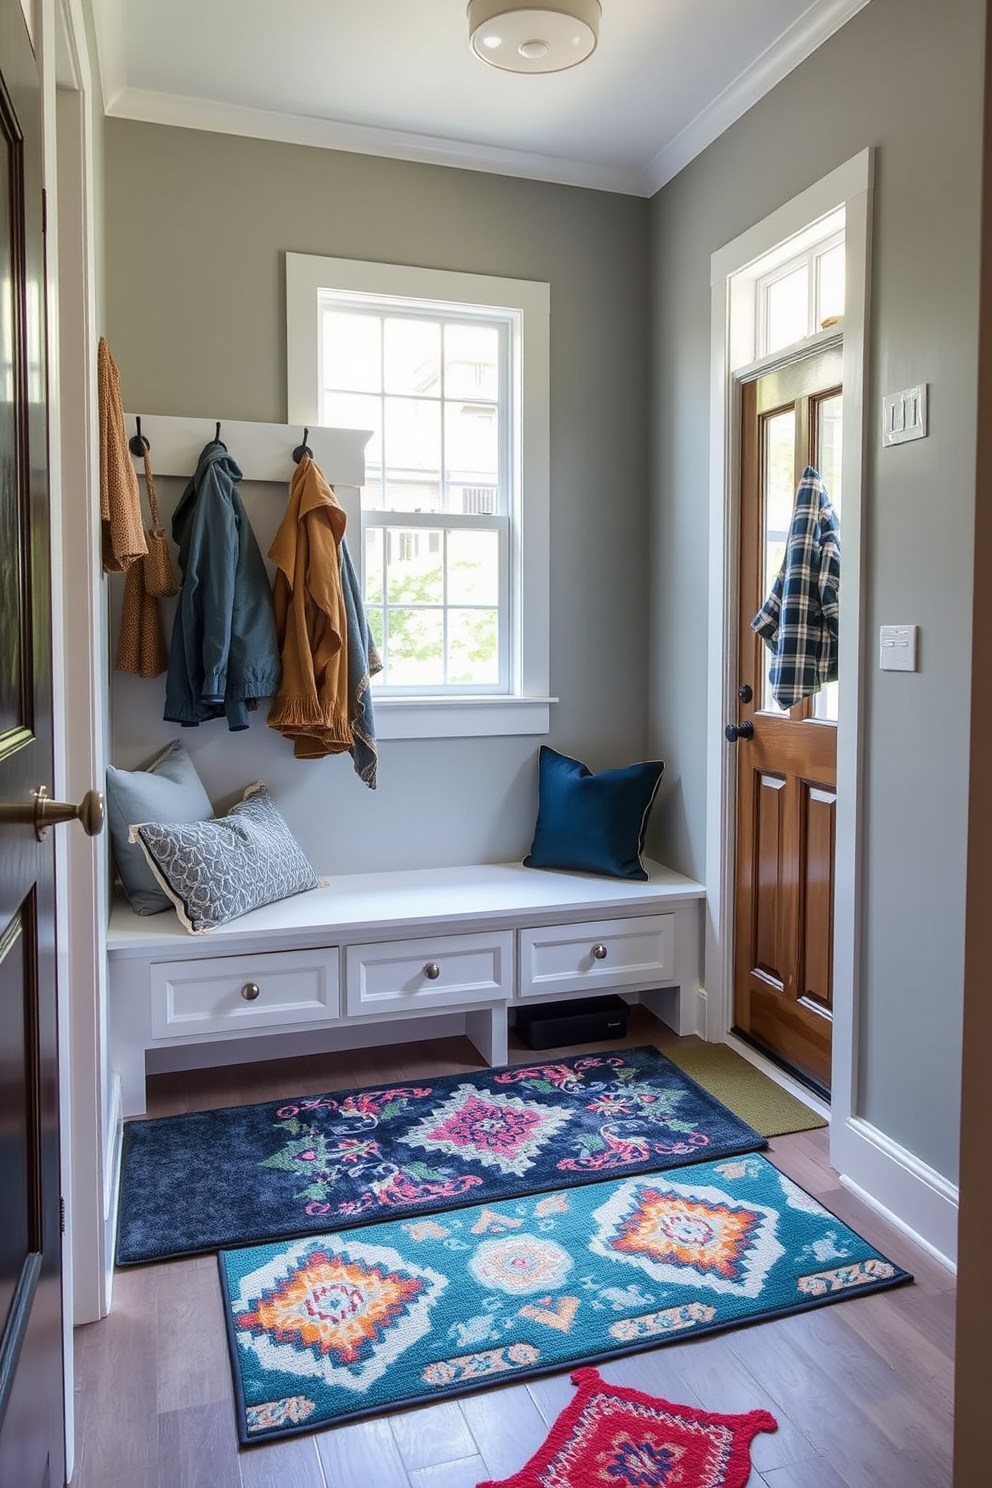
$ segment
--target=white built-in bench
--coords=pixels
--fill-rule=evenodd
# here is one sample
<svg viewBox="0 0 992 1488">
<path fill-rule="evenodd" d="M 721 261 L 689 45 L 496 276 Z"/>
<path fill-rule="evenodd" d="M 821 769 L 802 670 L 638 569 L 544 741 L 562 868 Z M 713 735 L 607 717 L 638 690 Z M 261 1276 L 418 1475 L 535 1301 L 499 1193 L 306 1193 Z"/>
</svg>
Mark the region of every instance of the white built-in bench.
<svg viewBox="0 0 992 1488">
<path fill-rule="evenodd" d="M 145 1073 L 384 1043 L 454 1032 L 465 1033 L 491 1065 L 507 1062 L 507 1031 L 514 1004 L 612 991 L 642 1002 L 679 1034 L 694 1032 L 700 963 L 702 885 L 649 861 L 649 882 L 527 869 L 517 863 L 332 877 L 325 887 L 269 905 L 205 936 L 189 936 L 172 913 L 140 918 L 123 903 L 114 907 L 109 926 L 111 1064 L 120 1076 L 124 1115 L 145 1112 Z"/>
</svg>

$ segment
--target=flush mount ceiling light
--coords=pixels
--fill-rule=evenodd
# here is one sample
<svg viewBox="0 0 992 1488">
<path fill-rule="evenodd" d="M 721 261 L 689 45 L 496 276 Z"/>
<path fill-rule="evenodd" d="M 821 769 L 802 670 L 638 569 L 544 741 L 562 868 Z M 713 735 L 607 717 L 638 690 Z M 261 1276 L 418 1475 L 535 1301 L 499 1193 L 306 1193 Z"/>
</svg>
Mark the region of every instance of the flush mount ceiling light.
<svg viewBox="0 0 992 1488">
<path fill-rule="evenodd" d="M 478 57 L 494 67 L 520 73 L 549 73 L 573 67 L 591 55 L 597 45 L 601 7 L 600 0 L 541 0 L 537 3 L 523 3 L 519 0 L 470 0 L 467 8 L 471 47 Z"/>
</svg>

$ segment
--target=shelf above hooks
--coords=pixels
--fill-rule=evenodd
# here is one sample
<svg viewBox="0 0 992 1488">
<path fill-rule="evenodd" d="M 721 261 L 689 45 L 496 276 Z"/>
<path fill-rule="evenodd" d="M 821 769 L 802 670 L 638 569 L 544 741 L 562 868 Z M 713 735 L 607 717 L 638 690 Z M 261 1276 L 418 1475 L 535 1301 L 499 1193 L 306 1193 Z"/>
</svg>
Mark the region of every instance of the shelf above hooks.
<svg viewBox="0 0 992 1488">
<path fill-rule="evenodd" d="M 294 472 L 294 449 L 300 445 L 303 426 L 226 420 L 221 421 L 224 444 L 248 481 L 271 481 L 288 484 Z M 150 445 L 150 458 L 154 475 L 191 477 L 202 448 L 216 438 L 217 419 L 141 414 L 141 435 Z M 310 427 L 305 441 L 327 480 L 333 485 L 360 487 L 365 482 L 365 448 L 372 431 Z M 126 428 L 135 428 L 136 414 L 125 413 Z"/>
</svg>

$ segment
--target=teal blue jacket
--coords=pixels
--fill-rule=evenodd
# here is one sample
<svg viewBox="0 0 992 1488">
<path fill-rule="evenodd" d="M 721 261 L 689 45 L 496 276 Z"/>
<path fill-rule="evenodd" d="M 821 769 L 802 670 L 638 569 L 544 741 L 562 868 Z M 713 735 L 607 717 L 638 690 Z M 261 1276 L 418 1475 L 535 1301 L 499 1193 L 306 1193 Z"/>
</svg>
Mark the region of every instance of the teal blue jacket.
<svg viewBox="0 0 992 1488">
<path fill-rule="evenodd" d="M 281 675 L 271 589 L 265 565 L 237 488 L 243 473 L 221 443 L 212 442 L 204 448 L 172 520 L 172 535 L 178 546 L 182 579 L 174 623 L 166 683 L 165 720 L 190 726 L 225 715 L 231 730 L 248 728 L 248 702 L 275 694 Z"/>
</svg>

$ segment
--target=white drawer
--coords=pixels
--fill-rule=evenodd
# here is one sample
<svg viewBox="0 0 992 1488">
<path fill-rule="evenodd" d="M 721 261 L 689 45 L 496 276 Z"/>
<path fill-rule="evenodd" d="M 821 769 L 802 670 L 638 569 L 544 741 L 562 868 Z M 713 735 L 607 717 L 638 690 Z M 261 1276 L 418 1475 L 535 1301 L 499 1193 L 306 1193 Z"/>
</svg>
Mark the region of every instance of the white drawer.
<svg viewBox="0 0 992 1488">
<path fill-rule="evenodd" d="M 151 1031 L 154 1039 L 219 1032 L 232 1033 L 248 1029 L 337 1020 L 339 1013 L 338 949 L 334 948 L 159 963 L 150 965 Z"/>
<path fill-rule="evenodd" d="M 587 922 L 520 930 L 520 997 L 581 992 L 595 993 L 598 989 L 663 983 L 673 979 L 675 963 L 675 913 Z"/>
<path fill-rule="evenodd" d="M 414 1010 L 448 1005 L 497 1002 L 513 996 L 513 934 L 508 931 L 438 937 L 352 946 L 346 950 L 347 1013 L 352 1016 L 384 1011 Z"/>
</svg>

